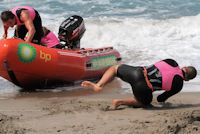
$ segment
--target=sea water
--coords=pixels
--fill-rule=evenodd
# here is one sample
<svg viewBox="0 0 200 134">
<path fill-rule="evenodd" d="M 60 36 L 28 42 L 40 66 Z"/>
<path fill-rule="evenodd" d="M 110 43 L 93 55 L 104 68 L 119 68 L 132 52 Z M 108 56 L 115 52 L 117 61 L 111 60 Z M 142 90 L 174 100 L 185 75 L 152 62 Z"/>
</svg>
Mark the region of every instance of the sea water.
<svg viewBox="0 0 200 134">
<path fill-rule="evenodd" d="M 57 34 L 59 26 L 65 19 L 72 15 L 79 15 L 83 17 L 85 22 L 86 31 L 81 41 L 81 47 L 90 47 L 95 48 L 108 46 L 112 46 L 120 52 L 124 63 L 135 66 L 142 65 L 149 65 L 157 61 L 168 58 L 171 58 L 177 61 L 181 67 L 188 65 L 192 65 L 196 67 L 199 72 L 200 70 L 200 0 L 47 0 L 43 1 L 39 0 L 0 0 L 0 11 L 4 11 L 16 6 L 28 5 L 33 7 L 38 10 L 41 16 L 43 25 L 48 27 L 52 31 Z M 199 85 L 200 79 L 199 75 L 195 79 L 185 84 L 183 91 L 200 91 Z M 1 88 L 0 89 L 1 92 L 10 92 L 15 91 L 20 88 L 2 79 L 0 79 Z M 124 83 L 122 87 L 130 91 L 129 85 Z M 3 35 L 3 28 L 1 22 L 0 35 Z M 13 29 L 9 29 L 9 36 L 12 36 Z"/>
</svg>

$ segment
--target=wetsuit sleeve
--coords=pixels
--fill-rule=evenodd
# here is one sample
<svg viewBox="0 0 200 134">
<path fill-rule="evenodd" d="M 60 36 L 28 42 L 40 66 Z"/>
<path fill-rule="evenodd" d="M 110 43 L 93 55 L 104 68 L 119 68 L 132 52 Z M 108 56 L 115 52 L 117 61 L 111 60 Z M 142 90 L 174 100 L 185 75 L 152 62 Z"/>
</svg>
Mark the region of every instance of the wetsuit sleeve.
<svg viewBox="0 0 200 134">
<path fill-rule="evenodd" d="M 176 75 L 173 80 L 172 89 L 170 91 L 166 91 L 157 97 L 157 101 L 160 102 L 164 102 L 170 97 L 176 94 L 181 91 L 181 90 L 183 86 L 183 80 L 180 76 Z"/>
</svg>

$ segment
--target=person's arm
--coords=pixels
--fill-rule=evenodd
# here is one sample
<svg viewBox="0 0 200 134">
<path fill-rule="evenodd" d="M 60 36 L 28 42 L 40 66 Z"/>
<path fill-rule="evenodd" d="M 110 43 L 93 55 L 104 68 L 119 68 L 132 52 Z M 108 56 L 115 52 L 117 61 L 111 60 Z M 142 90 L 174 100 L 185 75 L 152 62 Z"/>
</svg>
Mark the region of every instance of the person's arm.
<svg viewBox="0 0 200 134">
<path fill-rule="evenodd" d="M 15 30 L 15 36 L 13 37 L 18 38 L 19 38 L 19 27 L 20 26 L 16 25 Z"/>
<path fill-rule="evenodd" d="M 164 102 L 170 97 L 176 94 L 181 91 L 181 90 L 183 86 L 183 79 L 179 76 L 175 76 L 173 80 L 172 89 L 170 91 L 166 91 L 157 97 L 157 101 L 160 102 Z"/>
<path fill-rule="evenodd" d="M 24 23 L 28 31 L 24 40 L 27 42 L 31 42 L 33 38 L 36 31 L 34 26 L 33 22 L 30 17 L 28 11 L 25 10 L 21 12 L 21 18 L 20 16 L 21 19 Z"/>
<path fill-rule="evenodd" d="M 9 27 L 5 26 L 4 25 L 4 30 L 3 39 L 6 39 L 7 37 L 7 32 Z"/>
</svg>

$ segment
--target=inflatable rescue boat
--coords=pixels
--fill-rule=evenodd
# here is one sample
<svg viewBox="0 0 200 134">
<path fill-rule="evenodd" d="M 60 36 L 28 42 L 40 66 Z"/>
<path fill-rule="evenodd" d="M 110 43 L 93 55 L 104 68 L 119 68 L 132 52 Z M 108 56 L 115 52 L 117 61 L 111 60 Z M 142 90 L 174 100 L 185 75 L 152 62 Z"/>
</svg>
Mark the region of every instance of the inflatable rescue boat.
<svg viewBox="0 0 200 134">
<path fill-rule="evenodd" d="M 85 31 L 85 27 L 84 22 L 82 17 L 74 15 L 62 22 L 59 28 L 58 37 L 60 42 L 59 47 L 53 48 L 49 48 L 36 44 L 28 43 L 23 40 L 14 38 L 8 39 L 0 40 L 0 76 L 8 80 L 21 87 L 26 88 L 44 88 L 49 86 L 47 85 L 52 85 L 52 86 L 58 82 L 65 83 L 73 82 L 81 80 L 90 79 L 101 77 L 108 67 L 119 63 L 121 59 L 119 52 L 112 47 L 98 48 L 88 48 L 84 49 L 80 48 L 80 40 L 83 35 Z"/>
<path fill-rule="evenodd" d="M 121 58 L 119 52 L 112 48 L 114 47 L 109 47 L 94 49 L 89 48 L 87 49 L 72 50 L 70 49 L 63 49 L 49 48 L 35 44 L 31 43 L 24 42 L 23 40 L 12 38 L 14 39 L 10 39 L 0 40 L 0 76 L 8 80 L 21 87 L 26 88 L 40 88 L 44 87 L 50 83 L 58 81 L 68 82 L 72 82 L 80 80 L 96 78 L 101 77 L 107 68 L 120 62 Z"/>
</svg>

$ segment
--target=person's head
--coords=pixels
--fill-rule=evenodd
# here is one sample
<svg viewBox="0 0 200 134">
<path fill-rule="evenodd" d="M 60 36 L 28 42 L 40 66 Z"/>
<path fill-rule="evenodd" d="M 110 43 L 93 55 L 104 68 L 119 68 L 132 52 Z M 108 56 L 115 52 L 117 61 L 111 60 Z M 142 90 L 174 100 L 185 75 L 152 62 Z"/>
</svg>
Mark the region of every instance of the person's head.
<svg viewBox="0 0 200 134">
<path fill-rule="evenodd" d="M 15 23 L 16 25 L 15 15 L 10 11 L 3 11 L 1 14 L 1 19 L 3 23 L 4 26 L 9 27 L 14 27 Z"/>
<path fill-rule="evenodd" d="M 187 81 L 188 81 L 195 78 L 197 74 L 197 69 L 196 71 L 195 67 L 191 66 L 186 66 L 188 67 L 183 67 L 182 70 L 184 73 L 184 80 Z"/>
<path fill-rule="evenodd" d="M 43 28 L 42 26 L 43 30 L 44 36 L 43 34 L 44 37 L 50 33 L 50 30 L 43 26 Z"/>
</svg>

